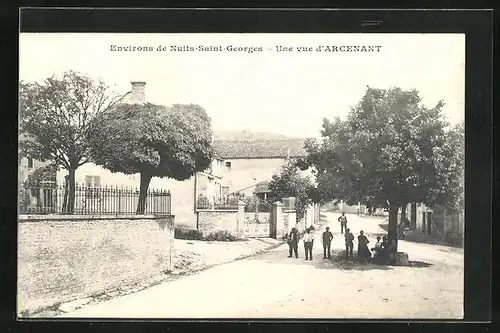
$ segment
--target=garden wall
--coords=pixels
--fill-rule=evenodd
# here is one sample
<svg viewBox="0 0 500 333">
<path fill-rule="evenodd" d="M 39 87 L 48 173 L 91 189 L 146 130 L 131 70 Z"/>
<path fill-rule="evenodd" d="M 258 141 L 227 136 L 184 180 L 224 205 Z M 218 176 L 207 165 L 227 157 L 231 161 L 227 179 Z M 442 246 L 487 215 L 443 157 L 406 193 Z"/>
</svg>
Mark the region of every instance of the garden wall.
<svg viewBox="0 0 500 333">
<path fill-rule="evenodd" d="M 171 269 L 171 251 L 173 246 L 174 216 L 98 216 L 54 215 L 20 215 L 18 227 L 18 314 L 26 310 L 30 311 L 68 301 L 89 296 L 100 291 L 127 283 L 131 283 Z"/>
<path fill-rule="evenodd" d="M 205 234 L 209 234 L 215 232 L 222 231 L 226 231 L 232 235 L 237 236 L 239 232 L 239 222 L 238 218 L 239 210 L 224 210 L 208 209 L 206 210 L 197 210 L 197 222 L 198 230 L 202 231 Z M 240 221 L 243 223 L 243 220 Z"/>
</svg>

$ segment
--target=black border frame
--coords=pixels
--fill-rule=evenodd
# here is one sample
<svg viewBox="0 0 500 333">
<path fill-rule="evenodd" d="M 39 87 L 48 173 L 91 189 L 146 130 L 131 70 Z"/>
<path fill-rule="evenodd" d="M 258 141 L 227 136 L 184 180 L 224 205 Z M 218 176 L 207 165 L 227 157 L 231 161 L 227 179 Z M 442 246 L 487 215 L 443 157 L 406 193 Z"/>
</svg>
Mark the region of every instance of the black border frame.
<svg viewBox="0 0 500 333">
<path fill-rule="evenodd" d="M 466 33 L 466 219 L 464 289 L 465 287 L 465 322 L 491 321 L 492 217 L 492 209 L 493 161 L 492 157 L 493 139 L 493 74 L 493 10 L 419 10 L 393 9 L 378 10 L 316 9 L 181 9 L 81 8 L 77 9 L 23 8 L 20 17 L 20 32 L 100 32 L 157 33 L 261 32 L 318 33 L 324 32 L 403 33 Z M 4 266 L 14 276 L 9 276 L 9 296 L 4 298 L 15 312 L 7 314 L 8 319 L 15 320 L 16 250 L 17 229 L 15 223 L 4 223 L 3 230 L 8 232 L 6 245 L 10 247 L 3 253 L 12 253 Z M 2 132 L 14 134 L 4 141 L 17 157 L 17 112 L 8 113 L 14 121 L 14 130 L 8 128 Z M 8 207 L 14 208 L 5 213 L 14 217 L 8 221 L 17 221 L 16 204 L 11 205 L 2 200 L 2 212 Z M 12 197 L 16 188 L 17 170 L 17 165 L 12 170 L 13 185 L 7 195 Z M 360 25 L 365 20 L 380 20 L 380 25 L 364 26 Z M 267 320 L 251 320 L 255 329 Z M 23 320 L 20 324 L 31 326 L 37 320 Z M 12 92 L 17 111 L 17 90 Z M 354 322 L 380 322 L 371 320 L 355 320 Z M 233 320 L 222 320 L 232 327 Z M 443 322 L 434 320 L 423 320 L 417 322 Z M 299 320 L 307 323 L 320 321 L 314 320 Z M 101 322 L 113 322 L 112 318 Z M 58 322 L 59 327 L 68 325 Z M 285 319 L 275 321 L 286 323 Z M 17 71 L 14 76 L 18 80 Z"/>
</svg>

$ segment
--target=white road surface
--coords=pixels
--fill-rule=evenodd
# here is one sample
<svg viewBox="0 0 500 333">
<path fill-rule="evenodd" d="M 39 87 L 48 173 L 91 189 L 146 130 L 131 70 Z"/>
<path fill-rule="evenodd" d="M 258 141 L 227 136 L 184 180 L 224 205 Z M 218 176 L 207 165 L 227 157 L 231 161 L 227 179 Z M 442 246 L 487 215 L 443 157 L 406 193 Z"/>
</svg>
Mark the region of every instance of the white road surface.
<svg viewBox="0 0 500 333">
<path fill-rule="evenodd" d="M 287 258 L 288 248 L 286 244 L 274 250 L 246 259 L 218 266 L 177 280 L 164 283 L 139 292 L 89 306 L 61 316 L 75 318 L 292 318 L 357 318 L 380 319 L 386 318 L 409 319 L 445 318 L 456 319 L 463 317 L 463 251 L 443 246 L 413 243 L 405 241 L 399 241 L 399 251 L 407 252 L 414 267 L 394 267 L 356 264 L 335 260 L 324 260 L 320 239 L 323 228 L 315 231 L 314 260 L 305 262 L 303 244 L 299 244 L 299 259 Z M 356 237 L 361 229 L 369 236 L 371 247 L 375 242 L 375 234 L 385 234 L 379 226 L 382 219 L 347 214 L 349 227 Z M 339 215 L 334 213 L 326 213 L 334 239 L 331 250 L 339 257 L 344 248 L 344 242 L 337 219 Z"/>
</svg>

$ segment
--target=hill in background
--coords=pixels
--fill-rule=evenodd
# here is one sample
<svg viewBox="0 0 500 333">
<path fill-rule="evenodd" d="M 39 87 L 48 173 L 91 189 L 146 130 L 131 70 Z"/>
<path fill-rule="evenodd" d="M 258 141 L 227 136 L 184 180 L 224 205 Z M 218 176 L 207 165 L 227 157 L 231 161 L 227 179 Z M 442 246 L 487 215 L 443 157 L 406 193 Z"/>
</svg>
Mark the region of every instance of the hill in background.
<svg viewBox="0 0 500 333">
<path fill-rule="evenodd" d="M 293 136 L 293 138 L 285 135 L 273 133 L 265 132 L 254 132 L 247 130 L 220 130 L 214 129 L 213 132 L 214 132 L 215 140 L 232 141 L 250 141 L 273 140 L 301 139 Z"/>
</svg>

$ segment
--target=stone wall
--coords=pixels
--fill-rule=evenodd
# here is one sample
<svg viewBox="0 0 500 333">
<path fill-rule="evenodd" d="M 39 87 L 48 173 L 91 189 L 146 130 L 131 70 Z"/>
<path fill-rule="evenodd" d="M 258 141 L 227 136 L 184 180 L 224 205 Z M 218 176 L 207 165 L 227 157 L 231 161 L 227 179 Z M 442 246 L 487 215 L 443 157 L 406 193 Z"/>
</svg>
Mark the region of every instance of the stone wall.
<svg viewBox="0 0 500 333">
<path fill-rule="evenodd" d="M 238 204 L 238 210 L 217 210 L 213 209 L 205 210 L 198 210 L 197 215 L 198 219 L 197 228 L 205 234 L 221 231 L 226 231 L 238 237 L 274 237 L 279 240 L 288 233 L 292 227 L 298 227 L 295 210 L 287 210 L 283 209 L 283 204 L 279 202 L 273 204 L 271 213 L 262 213 L 244 212 L 245 203 L 240 201 Z M 276 230 L 276 235 L 272 234 L 271 229 Z M 299 228 L 301 232 L 305 228 Z"/>
<path fill-rule="evenodd" d="M 236 236 L 238 229 L 238 210 L 197 210 L 198 220 L 198 230 L 202 231 L 205 234 L 209 234 L 215 232 L 222 231 L 226 231 Z"/>
<path fill-rule="evenodd" d="M 26 216 L 20 215 L 18 227 L 18 309 L 19 313 L 25 310 L 31 311 L 58 303 L 85 297 L 103 290 L 142 279 L 171 269 L 171 251 L 173 244 L 174 216 L 157 217 L 153 216 L 76 216 L 50 215 Z"/>
</svg>

